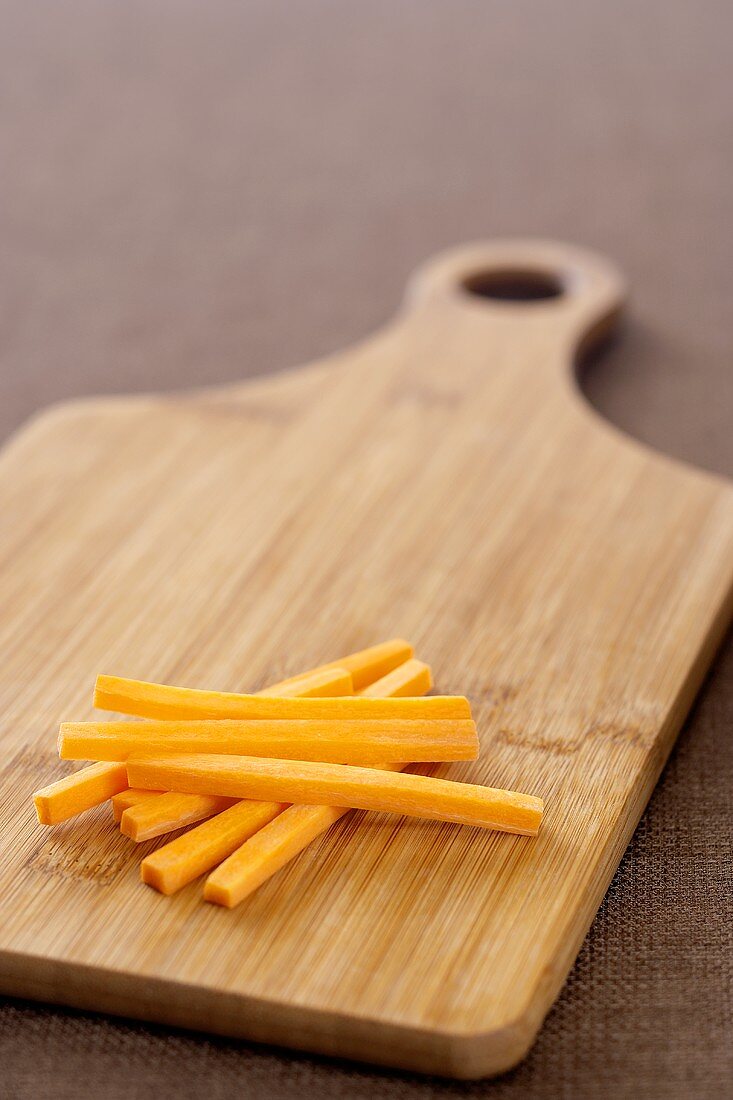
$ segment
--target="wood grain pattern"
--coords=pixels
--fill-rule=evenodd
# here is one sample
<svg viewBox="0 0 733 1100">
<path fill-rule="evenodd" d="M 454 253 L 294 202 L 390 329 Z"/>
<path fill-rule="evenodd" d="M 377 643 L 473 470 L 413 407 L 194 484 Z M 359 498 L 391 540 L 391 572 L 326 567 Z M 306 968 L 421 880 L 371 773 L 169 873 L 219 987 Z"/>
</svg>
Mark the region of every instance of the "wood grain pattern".
<svg viewBox="0 0 733 1100">
<path fill-rule="evenodd" d="M 405 308 L 387 329 L 357 348 L 309 368 L 226 390 L 78 402 L 42 413 L 14 438 L 0 459 L 0 550 L 3 748 L 0 895 L 0 986 L 8 992 L 460 1077 L 499 1072 L 525 1053 L 565 976 L 637 821 L 730 615 L 733 586 L 733 491 L 729 484 L 657 456 L 604 424 L 577 395 L 571 366 L 578 349 L 613 323 L 624 292 L 618 274 L 599 257 L 551 243 L 514 241 L 468 247 L 435 259 L 412 281 Z M 483 742 L 480 761 L 436 767 L 433 774 L 533 792 L 546 800 L 545 822 L 537 840 L 361 813 L 345 819 L 235 912 L 204 906 L 195 883 L 170 900 L 139 887 L 138 860 L 161 841 L 137 846 L 120 837 L 107 807 L 48 831 L 35 824 L 29 793 L 69 768 L 52 757 L 56 722 L 91 718 L 91 687 L 97 671 L 233 691 L 250 690 L 392 634 L 408 637 L 434 668 L 437 690 L 469 694 Z M 565 289 L 558 299 L 525 303 L 489 301 L 466 292 L 467 283 L 516 271 L 553 275 Z"/>
</svg>

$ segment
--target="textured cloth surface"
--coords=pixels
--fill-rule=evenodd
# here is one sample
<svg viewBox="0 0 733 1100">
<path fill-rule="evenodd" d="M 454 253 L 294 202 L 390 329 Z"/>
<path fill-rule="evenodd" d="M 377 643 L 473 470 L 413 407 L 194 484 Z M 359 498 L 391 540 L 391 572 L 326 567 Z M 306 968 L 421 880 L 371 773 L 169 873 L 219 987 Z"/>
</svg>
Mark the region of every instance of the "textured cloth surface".
<svg viewBox="0 0 733 1100">
<path fill-rule="evenodd" d="M 79 394 L 226 382 L 303 361 L 356 340 L 388 317 L 414 264 L 440 248 L 476 238 L 515 234 L 557 237 L 606 251 L 629 274 L 634 295 L 624 337 L 585 373 L 584 390 L 599 409 L 629 432 L 670 453 L 729 475 L 733 472 L 733 230 L 733 146 L 729 74 L 733 11 L 729 3 L 485 3 L 445 0 L 308 3 L 66 0 L 2 0 L 0 8 L 0 434 L 5 435 L 40 405 Z M 526 1062 L 498 1081 L 456 1085 L 14 1001 L 0 1005 L 0 1098 L 256 1098 L 316 1096 L 423 1100 L 443 1096 L 507 1098 L 717 1098 L 733 1091 L 731 794 L 733 782 L 733 647 L 722 650 L 558 1002 Z"/>
</svg>

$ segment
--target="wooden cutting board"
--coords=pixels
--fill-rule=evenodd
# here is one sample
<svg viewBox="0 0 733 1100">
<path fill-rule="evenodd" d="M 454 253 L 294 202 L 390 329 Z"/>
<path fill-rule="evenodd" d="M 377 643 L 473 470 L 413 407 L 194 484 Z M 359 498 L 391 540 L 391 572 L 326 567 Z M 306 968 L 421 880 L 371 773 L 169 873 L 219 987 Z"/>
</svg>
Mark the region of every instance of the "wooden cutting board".
<svg viewBox="0 0 733 1100">
<path fill-rule="evenodd" d="M 573 363 L 578 350 L 610 328 L 623 298 L 622 280 L 607 262 L 583 251 L 546 242 L 508 241 L 464 248 L 435 259 L 416 275 L 397 320 L 366 343 L 314 366 L 218 391 L 72 402 L 43 412 L 9 443 L 0 460 L 2 795 L 0 799 L 0 987 L 8 993 L 464 1078 L 502 1071 L 523 1057 L 566 976 L 730 617 L 733 586 L 733 490 L 730 484 L 652 453 L 599 419 L 576 390 Z M 439 690 L 470 695 L 482 735 L 479 763 L 441 767 L 436 774 L 523 790 L 546 799 L 546 819 L 538 840 L 366 813 L 349 816 L 234 912 L 205 905 L 197 883 L 168 899 L 138 884 L 139 859 L 157 842 L 136 847 L 117 833 L 107 806 L 52 830 L 36 825 L 29 792 L 67 772 L 53 752 L 57 722 L 90 718 L 92 681 L 98 671 L 231 690 L 251 689 L 393 635 L 406 635 L 433 666 Z M 556 296 L 529 301 L 497 300 L 518 278 Z"/>
</svg>

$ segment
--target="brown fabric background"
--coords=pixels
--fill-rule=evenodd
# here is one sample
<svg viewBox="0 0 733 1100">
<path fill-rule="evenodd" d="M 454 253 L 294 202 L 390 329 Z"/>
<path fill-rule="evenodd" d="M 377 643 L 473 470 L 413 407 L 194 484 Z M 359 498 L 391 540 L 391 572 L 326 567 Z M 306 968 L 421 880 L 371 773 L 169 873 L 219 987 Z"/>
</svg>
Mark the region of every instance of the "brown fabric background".
<svg viewBox="0 0 733 1100">
<path fill-rule="evenodd" d="M 76 394 L 224 382 L 299 362 L 357 339 L 388 317 L 415 262 L 441 247 L 484 236 L 541 233 L 593 246 L 613 256 L 633 280 L 634 298 L 624 338 L 584 377 L 588 397 L 615 422 L 659 448 L 724 473 L 733 474 L 733 230 L 733 139 L 730 62 L 733 10 L 728 2 L 470 2 L 466 0 L 314 0 L 298 3 L 171 0 L 1 0 L 0 13 L 0 434 L 6 434 L 38 406 Z M 18 1002 L 0 1007 L 0 1098 L 69 1098 L 357 1097 L 408 1100 L 456 1096 L 493 1098 L 718 1098 L 733 1090 L 731 793 L 733 786 L 733 650 L 729 642 L 721 654 L 583 948 L 580 958 L 531 1055 L 520 1068 L 496 1082 L 455 1085 Z"/>
</svg>

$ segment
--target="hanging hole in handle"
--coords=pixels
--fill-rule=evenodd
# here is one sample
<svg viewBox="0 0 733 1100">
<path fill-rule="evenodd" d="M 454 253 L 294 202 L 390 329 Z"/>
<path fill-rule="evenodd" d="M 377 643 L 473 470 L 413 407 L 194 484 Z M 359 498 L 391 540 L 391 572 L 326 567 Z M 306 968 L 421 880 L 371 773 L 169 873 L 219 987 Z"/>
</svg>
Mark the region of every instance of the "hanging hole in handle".
<svg viewBox="0 0 733 1100">
<path fill-rule="evenodd" d="M 479 271 L 465 278 L 462 284 L 464 290 L 471 295 L 494 301 L 524 303 L 541 302 L 559 298 L 567 291 L 560 277 L 546 272 L 526 269 L 502 270 Z"/>
</svg>

